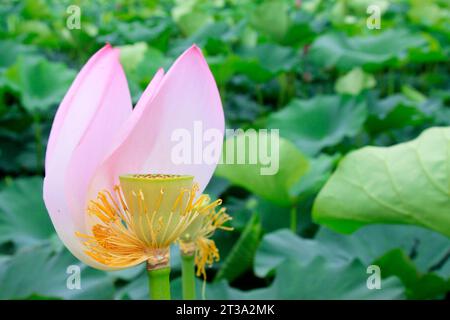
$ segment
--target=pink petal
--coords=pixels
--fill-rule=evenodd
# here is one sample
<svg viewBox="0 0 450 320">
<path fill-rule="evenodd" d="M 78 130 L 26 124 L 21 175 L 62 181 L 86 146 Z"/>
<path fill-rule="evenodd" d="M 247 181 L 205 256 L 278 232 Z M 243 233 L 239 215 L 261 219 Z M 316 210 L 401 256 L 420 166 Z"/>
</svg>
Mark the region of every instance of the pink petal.
<svg viewBox="0 0 450 320">
<path fill-rule="evenodd" d="M 156 91 L 164 76 L 164 71 L 161 67 L 154 76 L 149 84 L 142 94 L 142 95 L 136 106 L 130 116 L 121 128 L 115 138 L 112 146 L 110 151 L 113 151 L 124 142 L 124 140 L 130 133 L 133 128 L 134 127 L 144 111 L 146 110 L 146 107 Z"/>
<path fill-rule="evenodd" d="M 84 254 L 80 239 L 75 236 L 75 231 L 86 233 L 85 212 L 87 187 L 101 161 L 110 149 L 113 138 L 130 114 L 132 109 L 130 96 L 125 76 L 119 61 L 119 51 L 107 45 L 96 53 L 87 63 L 80 72 L 60 105 L 52 127 L 46 157 L 46 176 L 44 182 L 44 199 L 52 221 L 59 236 L 72 253 L 78 258 L 84 262 L 98 268 L 105 268 Z"/>
<path fill-rule="evenodd" d="M 219 133 L 220 139 L 215 145 L 220 152 L 222 145 L 224 126 L 224 115 L 218 90 L 215 81 L 205 60 L 199 48 L 194 45 L 178 58 L 161 82 L 156 84 L 152 82 L 149 87 L 156 88 L 156 93 L 151 89 L 151 95 L 143 94 L 133 114 L 137 112 L 132 128 L 119 136 L 117 146 L 107 158 L 93 181 L 90 195 L 94 196 L 96 192 L 104 186 L 116 182 L 119 175 L 130 173 L 151 173 L 184 174 L 194 175 L 200 186 L 200 192 L 204 189 L 209 181 L 217 165 L 217 161 L 208 164 L 203 161 L 199 164 L 175 164 L 172 160 L 172 149 L 175 143 L 171 139 L 173 131 L 181 128 L 188 129 L 193 136 L 194 121 L 200 121 L 203 127 L 203 132 L 209 129 L 214 129 Z"/>
</svg>

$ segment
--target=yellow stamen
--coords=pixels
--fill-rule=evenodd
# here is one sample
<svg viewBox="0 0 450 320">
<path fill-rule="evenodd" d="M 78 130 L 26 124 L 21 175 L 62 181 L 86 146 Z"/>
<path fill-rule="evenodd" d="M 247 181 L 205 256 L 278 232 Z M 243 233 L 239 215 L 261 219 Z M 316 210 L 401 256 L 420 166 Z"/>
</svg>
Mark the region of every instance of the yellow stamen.
<svg viewBox="0 0 450 320">
<path fill-rule="evenodd" d="M 85 253 L 97 261 L 111 267 L 125 267 L 148 261 L 149 265 L 162 266 L 168 263 L 169 245 L 178 239 L 200 213 L 192 206 L 198 186 L 184 176 L 162 175 L 134 175 L 121 178 L 121 185 L 114 186 L 114 195 L 107 191 L 99 192 L 96 200 L 90 201 L 86 212 L 98 221 L 92 226 L 91 234 L 76 233 L 86 248 Z"/>
<path fill-rule="evenodd" d="M 211 266 L 214 261 L 219 261 L 220 258 L 219 253 L 214 241 L 205 237 L 201 237 L 196 240 L 197 250 L 195 257 L 195 263 L 197 267 L 197 276 L 202 275 L 205 280 L 206 278 L 206 265 Z"/>
<path fill-rule="evenodd" d="M 214 232 L 218 229 L 229 231 L 234 229 L 223 225 L 232 219 L 226 212 L 226 208 L 222 208 L 216 211 L 216 207 L 222 203 L 221 198 L 212 202 L 209 196 L 202 194 L 192 206 L 191 210 L 199 213 L 199 214 L 188 228 L 184 232 L 179 239 L 181 252 L 189 256 L 195 247 L 195 263 L 197 267 L 197 276 L 202 275 L 205 280 L 206 278 L 206 265 L 211 266 L 214 261 L 218 261 L 220 257 L 219 252 L 213 240 L 209 239 L 213 236 Z"/>
</svg>

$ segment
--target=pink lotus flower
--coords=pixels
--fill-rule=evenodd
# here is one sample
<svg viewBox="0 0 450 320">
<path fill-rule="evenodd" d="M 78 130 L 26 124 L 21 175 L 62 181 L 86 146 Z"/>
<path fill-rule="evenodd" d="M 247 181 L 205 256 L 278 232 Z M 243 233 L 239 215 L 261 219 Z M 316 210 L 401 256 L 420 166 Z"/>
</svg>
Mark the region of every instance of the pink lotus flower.
<svg viewBox="0 0 450 320">
<path fill-rule="evenodd" d="M 47 148 L 45 165 L 44 196 L 45 203 L 58 235 L 72 254 L 88 265 L 101 269 L 117 269 L 100 263 L 85 253 L 82 241 L 76 236 L 76 232 L 87 234 L 91 232 L 87 217 L 86 209 L 90 201 L 95 200 L 101 190 L 113 190 L 114 185 L 118 184 L 119 175 L 134 173 L 152 173 L 192 175 L 199 185 L 200 193 L 205 188 L 217 164 L 174 164 L 171 160 L 171 133 L 178 128 L 192 128 L 193 121 L 201 121 L 204 129 L 218 129 L 223 137 L 224 117 L 219 94 L 215 81 L 199 48 L 193 46 L 181 55 L 166 74 L 160 69 L 142 95 L 135 108 L 133 109 L 126 78 L 119 60 L 119 50 L 106 45 L 89 60 L 77 76 L 58 109 L 52 127 Z"/>
</svg>

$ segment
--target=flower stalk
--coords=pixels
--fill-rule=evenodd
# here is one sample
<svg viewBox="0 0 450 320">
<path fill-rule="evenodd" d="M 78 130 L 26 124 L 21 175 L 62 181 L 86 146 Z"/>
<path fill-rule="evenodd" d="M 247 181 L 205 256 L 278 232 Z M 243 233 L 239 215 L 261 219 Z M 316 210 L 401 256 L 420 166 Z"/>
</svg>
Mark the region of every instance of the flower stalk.
<svg viewBox="0 0 450 320">
<path fill-rule="evenodd" d="M 169 248 L 155 250 L 153 255 L 147 260 L 147 269 L 149 289 L 149 293 L 150 299 L 155 300 L 171 300 L 170 289 L 170 252 Z"/>
<path fill-rule="evenodd" d="M 149 291 L 149 295 L 151 300 L 171 300 L 170 287 L 170 268 L 169 266 L 157 269 L 151 269 L 148 265 L 147 271 L 148 277 Z"/>
<path fill-rule="evenodd" d="M 195 275 L 195 266 L 194 261 L 195 257 L 193 253 L 192 255 L 181 255 L 182 265 L 182 290 L 183 300 L 196 300 Z"/>
<path fill-rule="evenodd" d="M 183 300 L 196 300 L 195 272 L 195 252 L 196 247 L 194 242 L 180 242 L 180 249 L 182 264 L 182 296 Z"/>
</svg>

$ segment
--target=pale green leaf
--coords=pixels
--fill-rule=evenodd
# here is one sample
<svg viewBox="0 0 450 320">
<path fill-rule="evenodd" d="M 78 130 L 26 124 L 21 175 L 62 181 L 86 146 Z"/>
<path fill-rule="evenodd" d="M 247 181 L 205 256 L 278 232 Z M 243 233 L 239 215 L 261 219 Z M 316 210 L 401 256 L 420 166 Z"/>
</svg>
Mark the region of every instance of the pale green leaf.
<svg viewBox="0 0 450 320">
<path fill-rule="evenodd" d="M 360 68 L 355 68 L 351 70 L 351 71 L 337 79 L 335 86 L 336 93 L 344 94 L 357 95 L 361 93 L 363 90 L 372 88 L 376 85 L 376 81 L 373 75 L 366 73 Z"/>
<path fill-rule="evenodd" d="M 120 60 L 126 72 L 134 71 L 138 67 L 139 63 L 143 60 L 146 53 L 148 49 L 147 43 L 143 42 L 139 42 L 130 45 L 126 45 L 118 47 L 120 50 Z"/>
<path fill-rule="evenodd" d="M 289 26 L 289 22 L 288 7 L 284 1 L 274 0 L 272 1 L 265 1 L 258 5 L 252 13 L 250 20 L 252 25 L 255 29 L 276 39 L 280 39 L 285 35 L 287 31 Z"/>
<path fill-rule="evenodd" d="M 308 168 L 308 163 L 306 159 L 298 149 L 287 140 L 280 138 L 279 145 L 268 142 L 266 151 L 259 147 L 261 137 L 254 131 L 248 131 L 244 134 L 241 134 L 228 138 L 224 144 L 223 164 L 219 165 L 215 173 L 219 176 L 226 178 L 235 184 L 245 188 L 254 193 L 262 197 L 281 205 L 289 205 L 294 200 L 289 193 L 290 187 L 299 180 Z M 238 164 L 239 155 L 243 156 L 244 164 Z M 271 141 L 269 133 L 267 141 Z M 228 164 L 230 160 L 233 164 Z"/>
<path fill-rule="evenodd" d="M 390 147 L 365 147 L 346 156 L 339 165 L 336 171 L 318 195 L 313 208 L 313 216 L 316 221 L 338 231 L 345 232 L 351 232 L 364 224 L 375 223 L 394 223 L 413 224 L 429 228 L 450 237 L 450 127 L 437 127 L 426 130 L 415 140 Z"/>
</svg>

